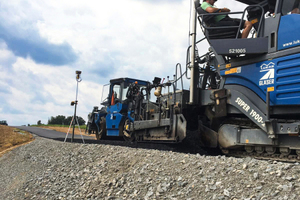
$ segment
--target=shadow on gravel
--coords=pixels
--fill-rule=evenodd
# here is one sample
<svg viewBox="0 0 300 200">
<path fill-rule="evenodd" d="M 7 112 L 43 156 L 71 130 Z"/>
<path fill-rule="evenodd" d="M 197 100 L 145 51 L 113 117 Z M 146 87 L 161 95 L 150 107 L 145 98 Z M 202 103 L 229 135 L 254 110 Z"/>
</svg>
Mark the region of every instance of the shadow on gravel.
<svg viewBox="0 0 300 200">
<path fill-rule="evenodd" d="M 216 155 L 220 155 L 220 151 L 216 150 L 207 149 L 203 148 L 200 146 L 201 142 L 198 136 L 193 133 L 189 133 L 191 134 L 188 134 L 185 140 L 184 140 L 180 143 L 165 143 L 143 142 L 130 142 L 114 138 L 114 140 L 100 140 L 86 139 L 84 140 L 86 144 L 100 144 L 107 145 L 120 146 L 133 148 L 152 149 L 166 151 L 171 151 L 181 153 L 197 154 L 204 155 L 210 155 L 214 156 Z M 83 143 L 82 139 L 74 139 L 73 143 Z M 56 140 L 64 142 L 64 139 L 60 138 L 53 138 Z M 66 142 L 70 143 L 71 139 L 68 138 Z"/>
</svg>

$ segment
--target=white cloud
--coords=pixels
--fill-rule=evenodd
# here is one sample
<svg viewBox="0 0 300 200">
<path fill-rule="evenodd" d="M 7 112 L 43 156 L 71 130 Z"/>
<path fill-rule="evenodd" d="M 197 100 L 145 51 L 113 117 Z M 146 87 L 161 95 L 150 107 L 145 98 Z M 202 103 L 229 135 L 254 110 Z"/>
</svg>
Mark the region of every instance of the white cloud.
<svg viewBox="0 0 300 200">
<path fill-rule="evenodd" d="M 9 50 L 8 49 L 6 43 L 0 39 L 0 66 L 1 72 L 4 72 L 4 69 L 8 66 L 9 66 L 15 62 L 16 58 L 14 54 Z"/>
<path fill-rule="evenodd" d="M 170 4 L 154 4 L 137 1 L 128 0 L 126 1 L 121 1 L 117 4 L 113 1 L 87 1 L 63 2 L 56 10 L 50 9 L 43 12 L 43 21 L 38 21 L 37 26 L 42 36 L 55 43 L 60 43 L 65 41 L 71 44 L 75 51 L 80 53 L 82 62 L 89 67 L 96 63 L 105 63 L 107 59 L 114 60 L 118 60 L 121 69 L 118 69 L 117 73 L 130 75 L 131 74 L 146 72 L 150 67 L 156 74 L 158 70 L 166 74 L 171 70 L 165 70 L 179 62 L 184 62 L 185 56 L 185 49 L 187 45 L 188 26 L 189 2 Z M 123 70 L 123 66 L 130 66 L 134 70 L 130 72 Z M 58 4 L 51 0 L 46 7 L 51 7 Z M 169 63 L 167 68 L 163 65 Z M 109 57 L 107 52 L 112 52 Z M 92 6 L 87 8 L 87 4 Z M 185 40 L 184 44 L 181 40 Z M 85 9 L 82 9 L 83 4 Z"/>
<path fill-rule="evenodd" d="M 0 68 L 1 72 L 0 87 L 1 102 L 0 115 L 0 120 L 6 119 L 10 125 L 34 124 L 39 120 L 46 124 L 49 117 L 59 115 L 73 116 L 73 108 L 69 103 L 75 99 L 76 85 L 75 70 L 82 70 L 83 81 L 79 83 L 78 106 L 78 115 L 84 117 L 92 110 L 93 106 L 99 106 L 103 84 L 108 83 L 110 78 L 129 77 L 152 81 L 155 76 L 165 77 L 169 75 L 171 78 L 175 71 L 175 65 L 179 62 L 185 71 L 186 50 L 188 46 L 190 0 L 158 3 L 134 0 L 111 1 L 103 0 L 87 0 L 83 1 L 77 0 L 68 1 L 54 0 L 49 1 L 27 0 L 12 0 L 1 2 L 1 9 L 0 18 L 3 23 L 2 26 L 9 30 L 12 35 L 16 35 L 22 39 L 35 40 L 32 33 L 36 33 L 51 43 L 56 44 L 70 44 L 79 57 L 75 63 L 55 67 L 50 64 L 39 64 L 28 56 L 24 58 L 18 57 L 9 49 L 4 41 L 0 39 Z M 232 4 L 233 1 L 218 1 L 219 7 L 229 7 L 234 11 L 241 8 L 240 4 Z M 208 47 L 207 43 L 197 47 L 201 53 L 205 53 Z M 185 88 L 188 88 L 188 81 L 185 81 Z M 198 39 L 203 35 L 199 33 Z"/>
</svg>

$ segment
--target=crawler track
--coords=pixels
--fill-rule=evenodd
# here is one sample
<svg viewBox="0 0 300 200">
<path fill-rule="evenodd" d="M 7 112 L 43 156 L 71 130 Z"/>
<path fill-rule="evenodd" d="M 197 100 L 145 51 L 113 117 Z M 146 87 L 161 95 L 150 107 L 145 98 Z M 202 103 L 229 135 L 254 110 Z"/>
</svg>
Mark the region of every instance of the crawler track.
<svg viewBox="0 0 300 200">
<path fill-rule="evenodd" d="M 222 152 L 223 153 L 228 156 L 239 157 L 249 157 L 262 160 L 270 160 L 284 162 L 292 162 L 290 163 L 300 162 L 300 151 L 295 149 L 290 149 L 287 147 L 273 146 L 263 146 L 255 145 L 253 146 L 241 146 L 236 149 L 223 149 Z M 248 119 L 242 118 L 229 118 L 229 119 L 224 122 L 224 123 L 229 124 L 236 125 L 242 128 L 249 129 L 253 129 L 260 128 Z M 279 120 L 279 122 L 286 123 L 288 122 L 291 123 L 295 122 L 295 120 L 287 120 L 281 119 L 283 120 Z"/>
<path fill-rule="evenodd" d="M 116 138 L 113 140 L 95 140 L 87 141 L 87 143 L 100 144 L 119 146 L 124 146 L 132 148 L 154 149 L 164 151 L 171 151 L 181 153 L 197 154 L 214 156 L 223 155 L 234 157 L 242 158 L 249 157 L 261 160 L 270 160 L 274 161 L 294 163 L 299 162 L 300 164 L 300 158 L 293 149 L 290 154 L 286 155 L 279 153 L 277 153 L 278 149 L 272 154 L 266 152 L 262 153 L 258 153 L 254 151 L 250 153 L 242 149 L 236 150 L 227 149 L 225 150 L 206 148 L 201 147 L 201 140 L 197 131 L 189 131 L 187 138 L 183 142 L 179 143 L 165 143 L 143 142 L 132 142 L 124 141 L 121 139 Z M 82 143 L 83 142 L 79 139 L 74 142 Z"/>
<path fill-rule="evenodd" d="M 252 152 L 254 153 L 249 153 L 245 151 L 229 150 L 225 150 L 227 151 L 223 153 L 228 156 L 243 158 L 248 157 L 249 157 L 261 160 L 270 160 L 282 162 L 288 162 L 293 163 L 300 162 L 300 156 L 296 155 L 288 155 L 276 154 L 260 153 Z"/>
</svg>

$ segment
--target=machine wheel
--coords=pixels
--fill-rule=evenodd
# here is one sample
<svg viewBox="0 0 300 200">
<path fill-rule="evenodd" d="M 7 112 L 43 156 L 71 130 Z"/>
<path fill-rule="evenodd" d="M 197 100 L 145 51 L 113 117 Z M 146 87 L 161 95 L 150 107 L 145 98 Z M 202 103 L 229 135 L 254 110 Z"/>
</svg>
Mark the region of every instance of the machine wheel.
<svg viewBox="0 0 300 200">
<path fill-rule="evenodd" d="M 290 148 L 282 147 L 283 148 L 279 148 L 280 152 L 282 156 L 287 156 L 291 153 L 291 149 Z"/>
<path fill-rule="evenodd" d="M 248 153 L 253 153 L 254 151 L 254 146 L 245 146 L 245 151 Z"/>
<path fill-rule="evenodd" d="M 98 140 L 105 139 L 106 135 L 106 119 L 103 117 L 101 117 L 100 126 L 100 130 L 96 129 L 95 133 L 97 141 Z"/>
<path fill-rule="evenodd" d="M 296 153 L 300 158 L 300 150 L 298 148 L 296 151 Z"/>
<path fill-rule="evenodd" d="M 135 138 L 133 132 L 132 134 L 131 132 L 130 137 L 125 136 L 125 133 L 123 137 L 125 141 L 131 142 L 135 141 Z"/>
<path fill-rule="evenodd" d="M 229 153 L 229 149 L 220 148 L 221 152 L 226 155 L 230 154 Z"/>
<path fill-rule="evenodd" d="M 255 149 L 256 153 L 260 154 L 264 153 L 265 149 L 264 147 L 260 146 L 255 146 Z"/>
<path fill-rule="evenodd" d="M 88 134 L 92 134 L 92 130 L 90 129 L 91 123 L 88 122 L 86 127 L 85 134 L 88 133 Z"/>
<path fill-rule="evenodd" d="M 101 135 L 100 135 L 98 130 L 95 131 L 96 138 L 97 140 L 101 140 Z"/>
<path fill-rule="evenodd" d="M 133 132 L 126 131 L 126 126 L 130 125 L 130 122 L 127 118 L 124 124 L 123 133 L 123 137 L 125 141 L 132 142 L 135 140 L 135 136 Z"/>
<path fill-rule="evenodd" d="M 271 155 L 275 154 L 277 149 L 275 148 L 277 147 L 266 147 L 265 149 L 267 153 L 267 154 Z"/>
</svg>

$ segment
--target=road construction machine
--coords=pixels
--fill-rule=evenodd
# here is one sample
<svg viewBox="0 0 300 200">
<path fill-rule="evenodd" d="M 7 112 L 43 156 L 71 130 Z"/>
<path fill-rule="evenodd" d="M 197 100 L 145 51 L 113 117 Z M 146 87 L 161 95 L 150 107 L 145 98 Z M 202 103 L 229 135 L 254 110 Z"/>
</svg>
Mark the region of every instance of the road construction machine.
<svg viewBox="0 0 300 200">
<path fill-rule="evenodd" d="M 110 80 L 108 97 L 101 103 L 103 107 L 99 110 L 97 106 L 93 108 L 93 110 L 88 117 L 87 132 L 91 134 L 94 133 L 97 139 L 122 137 L 128 141 L 143 141 L 180 142 L 186 137 L 186 120 L 179 110 L 180 108 L 173 103 L 176 102 L 176 93 L 172 94 L 161 95 L 161 87 L 175 87 L 174 83 L 168 81 L 165 83 L 161 83 L 161 79 L 156 77 L 152 83 L 142 80 L 127 78 L 121 78 Z M 150 101 L 151 89 L 158 88 L 155 92 L 157 99 L 155 102 Z"/>
<path fill-rule="evenodd" d="M 209 13 L 202 9 L 199 0 L 195 0 L 193 4 L 190 36 L 191 44 L 188 48 L 187 53 L 186 71 L 165 84 L 161 84 L 158 79 L 152 83 L 140 82 L 133 87 L 138 86 L 140 91 L 134 93 L 133 97 L 126 95 L 125 101 L 131 102 L 132 106 L 111 109 L 112 104 L 105 104 L 102 109 L 95 108 L 89 118 L 90 132 L 95 130 L 96 134 L 117 135 L 124 135 L 128 138 L 134 138 L 138 140 L 175 141 L 180 141 L 186 137 L 186 128 L 197 128 L 202 146 L 221 149 L 224 153 L 239 152 L 250 154 L 297 159 L 300 155 L 300 140 L 299 136 L 300 120 L 300 26 L 298 22 L 300 18 L 299 9 L 299 0 L 236 0 L 247 5 L 244 11 L 227 13 L 221 12 Z M 234 18 L 238 17 L 251 22 L 253 27 L 248 38 L 241 39 L 241 24 L 237 26 L 216 26 L 213 22 L 215 16 L 224 14 Z M 189 90 L 179 90 L 174 86 L 174 90 L 166 94 L 157 94 L 158 100 L 151 104 L 147 98 L 139 101 L 135 100 L 144 91 L 148 95 L 151 88 L 169 87 L 176 84 L 184 76 L 190 80 Z M 122 113 L 122 108 L 124 112 L 118 127 L 112 128 L 113 113 Z M 198 55 L 204 51 L 204 41 L 208 41 L 209 49 L 202 55 Z M 109 102 L 112 98 L 114 83 L 112 79 Z M 197 40 L 197 35 L 204 35 L 203 39 Z M 197 25 L 201 26 L 197 33 Z M 161 137 L 156 137 L 157 131 Z"/>
</svg>

